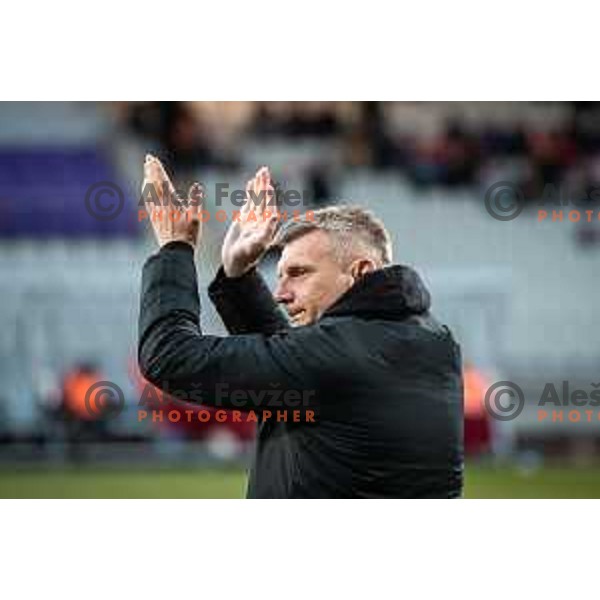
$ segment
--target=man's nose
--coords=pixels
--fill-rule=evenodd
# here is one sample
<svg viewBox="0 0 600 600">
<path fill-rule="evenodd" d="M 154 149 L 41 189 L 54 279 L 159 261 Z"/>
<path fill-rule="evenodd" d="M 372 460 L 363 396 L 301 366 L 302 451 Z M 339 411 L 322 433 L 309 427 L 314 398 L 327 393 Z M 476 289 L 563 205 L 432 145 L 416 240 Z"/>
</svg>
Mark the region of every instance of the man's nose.
<svg viewBox="0 0 600 600">
<path fill-rule="evenodd" d="M 291 292 L 286 289 L 282 284 L 278 284 L 276 289 L 274 293 L 274 298 L 276 302 L 286 304 L 291 302 L 293 298 Z"/>
</svg>

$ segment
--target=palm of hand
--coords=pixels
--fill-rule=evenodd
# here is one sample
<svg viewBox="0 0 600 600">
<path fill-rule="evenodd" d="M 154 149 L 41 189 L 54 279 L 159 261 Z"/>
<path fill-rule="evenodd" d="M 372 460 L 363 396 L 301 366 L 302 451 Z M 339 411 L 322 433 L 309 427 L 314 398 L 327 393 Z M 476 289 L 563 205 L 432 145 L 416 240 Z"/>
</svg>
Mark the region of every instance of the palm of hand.
<svg viewBox="0 0 600 600">
<path fill-rule="evenodd" d="M 256 265 L 268 248 L 275 236 L 277 230 L 278 220 L 277 213 L 274 207 L 269 206 L 269 202 L 275 192 L 268 169 L 264 166 L 246 186 L 246 201 L 240 212 L 239 221 L 234 221 L 227 232 L 222 249 L 222 260 L 225 272 L 230 277 L 239 277 Z"/>
</svg>

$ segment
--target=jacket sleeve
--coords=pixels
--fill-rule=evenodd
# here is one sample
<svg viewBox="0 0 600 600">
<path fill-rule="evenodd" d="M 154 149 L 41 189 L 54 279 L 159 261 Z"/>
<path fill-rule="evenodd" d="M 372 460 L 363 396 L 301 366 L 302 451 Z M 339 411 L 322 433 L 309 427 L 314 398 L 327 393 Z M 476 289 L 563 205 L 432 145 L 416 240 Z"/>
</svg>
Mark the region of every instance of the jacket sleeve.
<svg viewBox="0 0 600 600">
<path fill-rule="evenodd" d="M 179 398 L 213 406 L 251 410 L 264 408 L 260 394 L 273 389 L 292 390 L 310 399 L 314 397 L 316 387 L 323 375 L 324 364 L 332 364 L 339 349 L 339 342 L 324 333 L 319 326 L 292 329 L 268 336 L 260 334 L 240 335 L 221 337 L 202 334 L 199 316 L 200 306 L 192 248 L 182 243 L 173 243 L 166 246 L 148 259 L 143 269 L 139 327 L 138 360 L 142 375 L 157 387 L 170 393 L 176 390 Z M 197 400 L 199 387 L 201 391 L 201 400 Z M 331 376 L 336 376 L 332 369 Z"/>
<path fill-rule="evenodd" d="M 228 278 L 221 266 L 215 278 L 208 288 L 208 294 L 229 333 L 236 334 L 261 333 L 269 335 L 290 327 L 288 322 L 274 300 L 268 287 L 255 268 L 238 278 Z"/>
</svg>

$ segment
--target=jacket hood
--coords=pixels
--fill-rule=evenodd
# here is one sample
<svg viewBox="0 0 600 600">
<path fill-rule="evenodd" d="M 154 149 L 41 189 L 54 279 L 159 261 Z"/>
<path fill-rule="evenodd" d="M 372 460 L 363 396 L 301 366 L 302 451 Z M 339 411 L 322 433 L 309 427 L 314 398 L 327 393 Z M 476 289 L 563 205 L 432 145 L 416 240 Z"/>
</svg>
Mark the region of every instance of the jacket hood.
<svg viewBox="0 0 600 600">
<path fill-rule="evenodd" d="M 362 318 L 371 319 L 402 320 L 412 315 L 427 313 L 431 306 L 431 297 L 421 278 L 414 269 L 405 265 L 394 265 L 367 274 L 362 278 L 344 294 L 324 313 L 321 317 L 357 316 Z"/>
</svg>

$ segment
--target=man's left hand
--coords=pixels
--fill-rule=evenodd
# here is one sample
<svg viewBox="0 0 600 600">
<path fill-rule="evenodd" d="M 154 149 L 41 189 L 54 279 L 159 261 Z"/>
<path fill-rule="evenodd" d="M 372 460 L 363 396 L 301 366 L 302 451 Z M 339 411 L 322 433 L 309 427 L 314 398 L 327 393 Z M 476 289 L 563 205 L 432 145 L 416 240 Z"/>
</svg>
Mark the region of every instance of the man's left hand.
<svg viewBox="0 0 600 600">
<path fill-rule="evenodd" d="M 144 181 L 142 190 L 147 210 L 157 242 L 161 247 L 170 242 L 177 241 L 189 243 L 195 250 L 201 237 L 201 222 L 198 217 L 200 209 L 202 194 L 202 188 L 199 183 L 193 184 L 190 189 L 187 201 L 179 199 L 174 187 L 161 162 L 155 157 L 148 153 L 144 165 Z M 153 187 L 154 193 L 150 193 L 149 185 Z M 157 197 L 160 202 L 160 206 L 155 203 Z"/>
</svg>

